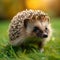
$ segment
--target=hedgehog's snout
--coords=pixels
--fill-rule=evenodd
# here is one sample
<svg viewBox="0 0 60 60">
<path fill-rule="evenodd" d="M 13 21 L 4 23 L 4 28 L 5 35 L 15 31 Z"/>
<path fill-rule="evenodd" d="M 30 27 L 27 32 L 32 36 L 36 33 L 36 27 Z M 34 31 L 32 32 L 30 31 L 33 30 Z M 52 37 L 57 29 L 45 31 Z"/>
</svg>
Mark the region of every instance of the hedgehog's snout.
<svg viewBox="0 0 60 60">
<path fill-rule="evenodd" d="M 43 38 L 47 38 L 48 37 L 48 33 L 46 32 L 45 32 L 37 27 L 34 27 L 33 31 L 37 37 Z"/>
<path fill-rule="evenodd" d="M 48 36 L 47 32 L 46 34 L 45 32 L 43 35 L 43 38 L 47 38 Z"/>
</svg>

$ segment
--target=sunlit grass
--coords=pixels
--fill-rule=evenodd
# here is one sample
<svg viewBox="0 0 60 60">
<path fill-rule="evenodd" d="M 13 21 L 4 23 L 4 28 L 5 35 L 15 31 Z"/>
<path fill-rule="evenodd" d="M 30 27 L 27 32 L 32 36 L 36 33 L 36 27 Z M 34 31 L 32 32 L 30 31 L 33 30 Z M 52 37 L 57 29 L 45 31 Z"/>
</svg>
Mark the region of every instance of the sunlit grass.
<svg viewBox="0 0 60 60">
<path fill-rule="evenodd" d="M 50 43 L 49 41 L 45 47 L 44 48 L 45 50 L 42 54 L 38 49 L 32 48 L 27 47 L 30 48 L 28 50 L 24 49 L 24 50 L 19 47 L 15 47 L 17 48 L 10 46 L 12 45 L 5 46 L 7 45 L 9 41 L 8 36 L 8 26 L 10 22 L 8 21 L 0 21 L 0 60 L 4 60 L 2 59 L 7 60 L 60 60 L 60 18 L 54 18 L 51 20 L 53 31 L 53 35 L 50 41 Z"/>
</svg>

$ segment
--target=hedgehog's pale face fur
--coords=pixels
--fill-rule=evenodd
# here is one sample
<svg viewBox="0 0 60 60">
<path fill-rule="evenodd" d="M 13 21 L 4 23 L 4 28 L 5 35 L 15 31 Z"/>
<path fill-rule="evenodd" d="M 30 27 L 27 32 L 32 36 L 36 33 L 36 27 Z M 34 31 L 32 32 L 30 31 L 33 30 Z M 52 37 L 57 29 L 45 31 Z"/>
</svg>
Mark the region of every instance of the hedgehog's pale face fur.
<svg viewBox="0 0 60 60">
<path fill-rule="evenodd" d="M 50 24 L 48 15 L 47 15 L 41 11 L 35 10 L 37 11 L 31 10 L 26 10 L 28 11 L 24 11 L 20 13 L 19 13 L 15 16 L 13 18 L 10 25 L 9 31 L 9 35 L 10 41 L 13 46 L 15 46 L 23 44 L 23 43 L 25 40 L 24 41 L 25 38 L 34 36 L 42 39 L 42 43 L 50 40 L 51 34 L 52 32 Z"/>
<path fill-rule="evenodd" d="M 49 20 L 48 16 L 42 16 L 40 19 L 35 18 L 34 20 L 30 19 L 25 19 L 29 21 L 27 21 L 27 26 L 25 27 L 26 35 L 29 36 L 33 36 L 41 38 L 43 40 L 47 40 L 47 38 L 50 38 L 51 34 L 51 29 Z M 43 17 L 43 20 L 42 18 Z M 26 22 L 25 21 L 25 23 L 26 23 Z"/>
</svg>

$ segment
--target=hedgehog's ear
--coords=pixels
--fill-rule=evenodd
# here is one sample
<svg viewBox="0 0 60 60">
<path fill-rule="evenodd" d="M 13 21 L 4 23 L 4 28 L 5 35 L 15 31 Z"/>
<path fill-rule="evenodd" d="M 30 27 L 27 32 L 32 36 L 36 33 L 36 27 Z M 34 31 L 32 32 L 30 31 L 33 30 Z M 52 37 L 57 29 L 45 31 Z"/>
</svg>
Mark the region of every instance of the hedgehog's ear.
<svg viewBox="0 0 60 60">
<path fill-rule="evenodd" d="M 25 19 L 24 22 L 24 27 L 27 28 L 28 23 L 29 19 Z"/>
</svg>

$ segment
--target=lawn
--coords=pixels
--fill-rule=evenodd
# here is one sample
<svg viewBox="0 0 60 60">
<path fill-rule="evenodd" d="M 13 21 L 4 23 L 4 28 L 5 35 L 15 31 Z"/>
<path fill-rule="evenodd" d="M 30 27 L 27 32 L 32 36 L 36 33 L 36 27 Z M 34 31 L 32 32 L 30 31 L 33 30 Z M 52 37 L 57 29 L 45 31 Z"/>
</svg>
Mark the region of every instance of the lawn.
<svg viewBox="0 0 60 60">
<path fill-rule="evenodd" d="M 0 60 L 3 60 L 4 59 L 4 60 L 60 60 L 60 18 L 52 18 L 51 23 L 52 24 L 52 28 L 53 28 L 53 34 L 51 39 L 50 42 L 47 43 L 46 46 L 44 47 L 45 50 L 44 50 L 44 52 L 42 53 L 39 50 L 33 48 L 30 48 L 28 49 L 28 53 L 26 49 L 22 52 L 22 49 L 21 48 L 17 48 L 17 50 L 16 50 L 16 48 L 14 50 L 12 46 L 8 46 L 6 47 L 6 45 L 10 44 L 8 42 L 9 42 L 9 39 L 8 39 L 8 25 L 9 25 L 10 21 L 6 21 L 4 20 L 4 21 L 0 21 Z M 29 50 L 31 50 L 30 52 Z M 18 51 L 17 50 L 18 50 Z"/>
</svg>

